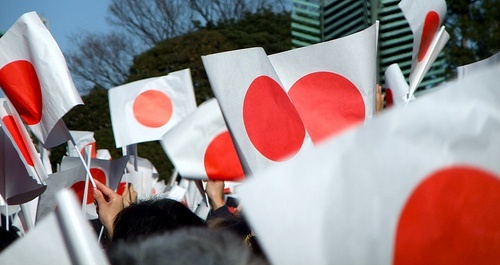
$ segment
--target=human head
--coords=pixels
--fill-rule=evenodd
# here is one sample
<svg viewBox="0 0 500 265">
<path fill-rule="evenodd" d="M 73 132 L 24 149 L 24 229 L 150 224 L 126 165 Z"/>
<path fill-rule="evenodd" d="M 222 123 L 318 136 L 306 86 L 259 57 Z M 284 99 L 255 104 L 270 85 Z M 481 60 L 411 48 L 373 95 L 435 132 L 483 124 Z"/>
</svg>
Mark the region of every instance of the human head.
<svg viewBox="0 0 500 265">
<path fill-rule="evenodd" d="M 5 229 L 6 228 L 0 227 L 0 252 L 4 250 L 6 248 L 18 238 L 18 236 L 14 233 Z M 2 217 L 4 217 L 3 214 Z"/>
<path fill-rule="evenodd" d="M 183 228 L 147 238 L 141 239 L 135 242 L 119 242 L 108 251 L 108 256 L 112 265 L 116 265 L 127 264 L 127 265 L 138 264 L 146 264 L 150 265 L 165 264 L 189 265 L 193 264 L 220 265 L 231 265 L 235 264 L 248 265 L 256 265 L 267 264 L 264 260 L 254 255 L 249 248 L 243 245 L 241 241 L 231 233 L 226 231 L 216 231 L 205 228 Z"/>
<path fill-rule="evenodd" d="M 171 199 L 161 198 L 157 198 L 139 202 L 123 209 L 116 217 L 114 221 L 112 243 L 122 240 L 128 241 L 135 240 L 140 237 L 145 237 L 184 227 L 198 226 L 205 227 L 205 222 L 180 202 Z"/>
</svg>

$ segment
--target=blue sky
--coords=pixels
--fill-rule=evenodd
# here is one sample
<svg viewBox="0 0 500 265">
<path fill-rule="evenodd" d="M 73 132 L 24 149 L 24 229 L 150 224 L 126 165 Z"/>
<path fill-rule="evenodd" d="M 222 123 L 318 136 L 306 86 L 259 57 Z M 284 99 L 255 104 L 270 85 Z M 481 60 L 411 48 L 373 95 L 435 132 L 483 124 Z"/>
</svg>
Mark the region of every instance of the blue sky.
<svg viewBox="0 0 500 265">
<path fill-rule="evenodd" d="M 10 28 L 21 15 L 28 12 L 35 11 L 40 15 L 48 19 L 50 26 L 50 30 L 54 38 L 64 53 L 68 52 L 72 50 L 71 43 L 68 37 L 73 34 L 77 34 L 81 31 L 100 32 L 106 32 L 112 29 L 106 20 L 106 16 L 110 0 L 0 0 L 0 31 L 5 32 Z"/>
</svg>

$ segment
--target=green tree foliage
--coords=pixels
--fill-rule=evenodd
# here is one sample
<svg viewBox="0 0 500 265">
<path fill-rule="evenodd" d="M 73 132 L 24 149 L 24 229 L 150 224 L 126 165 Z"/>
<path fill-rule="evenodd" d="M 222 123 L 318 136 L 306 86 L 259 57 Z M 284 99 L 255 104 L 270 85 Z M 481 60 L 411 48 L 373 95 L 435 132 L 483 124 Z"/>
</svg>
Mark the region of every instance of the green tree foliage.
<svg viewBox="0 0 500 265">
<path fill-rule="evenodd" d="M 224 51 L 257 46 L 264 48 L 269 54 L 291 49 L 290 32 L 290 26 L 291 22 L 289 13 L 278 14 L 268 11 L 264 11 L 256 14 L 246 14 L 242 19 L 228 23 L 221 23 L 216 26 L 211 26 L 183 35 L 159 43 L 149 50 L 136 57 L 130 71 L 130 76 L 126 83 L 146 78 L 165 75 L 171 72 L 187 68 L 191 69 L 197 102 L 199 104 L 213 96 L 200 56 Z M 108 91 L 97 86 L 87 95 L 82 97 L 85 105 L 74 107 L 63 119 L 70 130 L 93 131 L 98 149 L 108 149 L 114 159 L 121 157 L 121 150 L 117 149 L 115 145 L 109 111 Z M 149 159 L 157 169 L 161 179 L 167 180 L 171 174 L 173 167 L 158 141 L 137 144 L 139 156 Z M 62 145 L 51 150 L 51 159 L 53 167 L 60 162 L 62 157 L 66 152 L 66 146 Z"/>
<path fill-rule="evenodd" d="M 165 75 L 172 72 L 187 68 L 190 68 L 197 101 L 198 104 L 213 96 L 210 89 L 205 71 L 203 67 L 200 55 L 214 53 L 218 51 L 235 49 L 236 47 L 226 39 L 219 31 L 202 29 L 197 31 L 162 42 L 157 45 L 148 51 L 136 57 L 130 72 L 130 77 L 128 81 L 134 81 L 146 78 Z"/>
<path fill-rule="evenodd" d="M 488 57 L 496 53 L 500 50 L 500 4 L 498 0 L 449 0 L 447 3 L 448 12 L 445 24 L 448 32 L 450 32 L 450 40 L 445 49 L 448 61 L 451 67 L 450 76 L 453 76 L 456 67 L 474 62 Z"/>
<path fill-rule="evenodd" d="M 277 14 L 269 11 L 264 11 L 256 14 L 247 14 L 240 20 L 208 27 L 203 29 L 161 42 L 151 49 L 136 57 L 132 66 L 128 82 L 166 74 L 190 67 L 198 105 L 213 96 L 200 56 L 231 50 L 252 47 L 262 47 L 270 54 L 291 49 L 290 25 L 291 21 L 289 12 Z"/>
<path fill-rule="evenodd" d="M 121 150 L 115 148 L 114 140 L 109 112 L 109 105 L 107 93 L 107 90 L 95 87 L 88 95 L 82 97 L 85 105 L 80 105 L 76 106 L 64 116 L 64 120 L 69 130 L 93 131 L 97 149 L 108 149 L 113 158 L 117 158 L 121 157 Z M 54 169 L 56 168 L 56 164 L 60 162 L 62 158 L 66 153 L 67 146 L 65 144 L 51 150 L 51 162 Z"/>
</svg>

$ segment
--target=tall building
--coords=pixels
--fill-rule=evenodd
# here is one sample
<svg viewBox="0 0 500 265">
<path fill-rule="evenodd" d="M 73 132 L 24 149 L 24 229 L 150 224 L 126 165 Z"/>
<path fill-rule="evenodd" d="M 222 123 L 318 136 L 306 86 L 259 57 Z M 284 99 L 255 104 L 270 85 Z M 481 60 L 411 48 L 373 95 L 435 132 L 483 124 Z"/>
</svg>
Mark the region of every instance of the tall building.
<svg viewBox="0 0 500 265">
<path fill-rule="evenodd" d="M 380 20 L 378 66 L 378 83 L 384 84 L 384 73 L 388 66 L 394 63 L 398 63 L 408 82 L 411 65 L 413 42 L 413 36 L 410 28 L 402 12 L 398 6 L 400 0 L 293 0 L 292 15 L 292 46 L 296 48 L 343 37 L 360 31 L 372 25 L 376 20 Z M 419 89 L 431 87 L 445 80 L 446 61 L 442 52 L 436 60 L 420 84 Z"/>
</svg>

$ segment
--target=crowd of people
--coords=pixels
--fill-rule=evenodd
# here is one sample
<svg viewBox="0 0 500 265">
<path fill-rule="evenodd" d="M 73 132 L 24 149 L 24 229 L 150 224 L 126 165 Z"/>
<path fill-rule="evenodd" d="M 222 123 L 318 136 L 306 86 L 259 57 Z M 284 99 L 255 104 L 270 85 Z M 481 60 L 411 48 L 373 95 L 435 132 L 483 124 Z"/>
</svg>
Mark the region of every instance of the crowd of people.
<svg viewBox="0 0 500 265">
<path fill-rule="evenodd" d="M 208 181 L 206 185 L 206 191 L 212 210 L 206 220 L 201 219 L 186 206 L 175 200 L 160 197 L 137 201 L 137 194 L 133 189 L 133 185 L 127 185 L 122 196 L 100 182 L 96 181 L 97 188 L 94 192 L 94 198 L 99 218 L 106 231 L 107 239 L 103 245 L 112 264 L 265 264 L 269 263 L 241 212 L 232 213 L 225 204 L 223 196 L 224 181 Z"/>
</svg>

